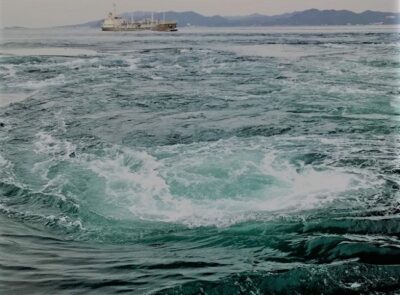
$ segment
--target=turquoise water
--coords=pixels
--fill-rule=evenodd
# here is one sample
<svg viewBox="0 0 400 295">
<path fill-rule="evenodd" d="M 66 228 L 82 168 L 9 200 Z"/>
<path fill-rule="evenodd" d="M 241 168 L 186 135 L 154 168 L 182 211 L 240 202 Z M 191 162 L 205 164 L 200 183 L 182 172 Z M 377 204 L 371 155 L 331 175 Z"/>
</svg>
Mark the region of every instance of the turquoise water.
<svg viewBox="0 0 400 295">
<path fill-rule="evenodd" d="M 400 95 L 400 33 L 392 27 L 336 27 L 332 28 L 274 28 L 184 29 L 175 34 L 121 33 L 69 30 L 7 30 L 2 33 L 0 65 L 0 289 L 2 294 L 109 294 L 126 292 L 134 294 L 395 294 L 400 291 L 400 163 L 399 159 Z"/>
</svg>

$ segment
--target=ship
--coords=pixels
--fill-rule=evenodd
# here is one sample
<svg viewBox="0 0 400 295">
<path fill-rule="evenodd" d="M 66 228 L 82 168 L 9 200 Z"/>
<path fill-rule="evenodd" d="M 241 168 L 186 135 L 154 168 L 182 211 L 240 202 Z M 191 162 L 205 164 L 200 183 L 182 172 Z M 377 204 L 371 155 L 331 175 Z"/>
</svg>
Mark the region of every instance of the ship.
<svg viewBox="0 0 400 295">
<path fill-rule="evenodd" d="M 177 31 L 177 22 L 173 21 L 165 21 L 165 16 L 163 20 L 154 19 L 154 14 L 153 12 L 151 18 L 138 21 L 134 20 L 132 16 L 130 20 L 121 17 L 117 15 L 116 10 L 116 6 L 114 2 L 114 11 L 109 13 L 102 25 L 102 31 L 143 31 L 145 30 L 163 32 L 173 32 Z"/>
</svg>

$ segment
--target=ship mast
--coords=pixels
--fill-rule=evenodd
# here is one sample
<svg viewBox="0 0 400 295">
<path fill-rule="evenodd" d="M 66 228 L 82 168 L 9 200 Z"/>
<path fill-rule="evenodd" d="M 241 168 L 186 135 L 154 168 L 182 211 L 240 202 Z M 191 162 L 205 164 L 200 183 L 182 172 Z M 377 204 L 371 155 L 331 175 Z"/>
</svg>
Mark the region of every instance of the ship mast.
<svg viewBox="0 0 400 295">
<path fill-rule="evenodd" d="M 116 11 L 116 4 L 114 0 L 113 5 L 113 12 L 115 18 L 117 16 Z"/>
</svg>

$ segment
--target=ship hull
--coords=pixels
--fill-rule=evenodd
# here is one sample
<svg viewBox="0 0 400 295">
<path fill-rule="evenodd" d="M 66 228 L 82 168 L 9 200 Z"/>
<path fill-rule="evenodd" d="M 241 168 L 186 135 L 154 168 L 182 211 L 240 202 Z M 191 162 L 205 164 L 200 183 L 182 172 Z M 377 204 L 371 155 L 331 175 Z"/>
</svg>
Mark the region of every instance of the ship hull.
<svg viewBox="0 0 400 295">
<path fill-rule="evenodd" d="M 179 30 L 176 28 L 161 28 L 163 29 L 155 28 L 150 29 L 144 28 L 102 28 L 102 31 L 108 32 L 112 32 L 131 31 L 148 31 L 167 32 L 175 32 Z"/>
<path fill-rule="evenodd" d="M 176 24 L 174 23 L 160 23 L 152 26 L 146 25 L 128 26 L 124 26 L 102 27 L 102 31 L 112 31 L 116 32 L 121 31 L 147 31 L 168 32 L 175 32 L 178 30 Z"/>
</svg>

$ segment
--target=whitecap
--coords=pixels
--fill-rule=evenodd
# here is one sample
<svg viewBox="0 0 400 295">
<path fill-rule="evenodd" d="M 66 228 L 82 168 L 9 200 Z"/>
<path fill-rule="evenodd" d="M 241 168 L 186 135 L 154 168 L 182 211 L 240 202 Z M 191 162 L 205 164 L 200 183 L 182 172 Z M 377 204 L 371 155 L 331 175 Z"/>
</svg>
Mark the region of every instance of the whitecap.
<svg viewBox="0 0 400 295">
<path fill-rule="evenodd" d="M 14 65 L 2 65 L 2 68 L 3 66 L 6 70 L 6 74 L 5 72 L 7 78 L 14 78 L 16 75 L 17 71 Z"/>
<path fill-rule="evenodd" d="M 125 61 L 129 64 L 128 69 L 133 70 L 137 69 L 138 67 L 139 62 L 140 64 L 141 58 L 126 58 Z"/>
<path fill-rule="evenodd" d="M 29 89 L 36 90 L 50 86 L 54 86 L 61 85 L 65 83 L 65 78 L 64 74 L 60 74 L 52 78 L 41 80 L 43 81 L 33 81 L 31 80 L 17 85 L 17 87 L 25 88 Z"/>
<path fill-rule="evenodd" d="M 60 140 L 54 137 L 50 134 L 45 132 L 39 132 L 36 136 L 37 139 L 34 143 L 34 152 L 37 154 L 42 156 L 44 158 L 41 160 L 36 162 L 32 167 L 32 172 L 37 173 L 42 177 L 42 179 L 48 180 L 48 173 L 51 167 L 56 164 L 60 161 L 65 161 L 70 159 L 72 154 L 74 154 L 76 150 L 76 146 L 68 141 L 66 140 Z M 51 181 L 54 183 L 59 180 L 56 179 Z M 51 183 L 47 185 L 52 185 Z"/>
<path fill-rule="evenodd" d="M 155 75 L 151 75 L 150 78 L 153 80 L 164 80 L 164 78 L 160 76 Z"/>
</svg>

